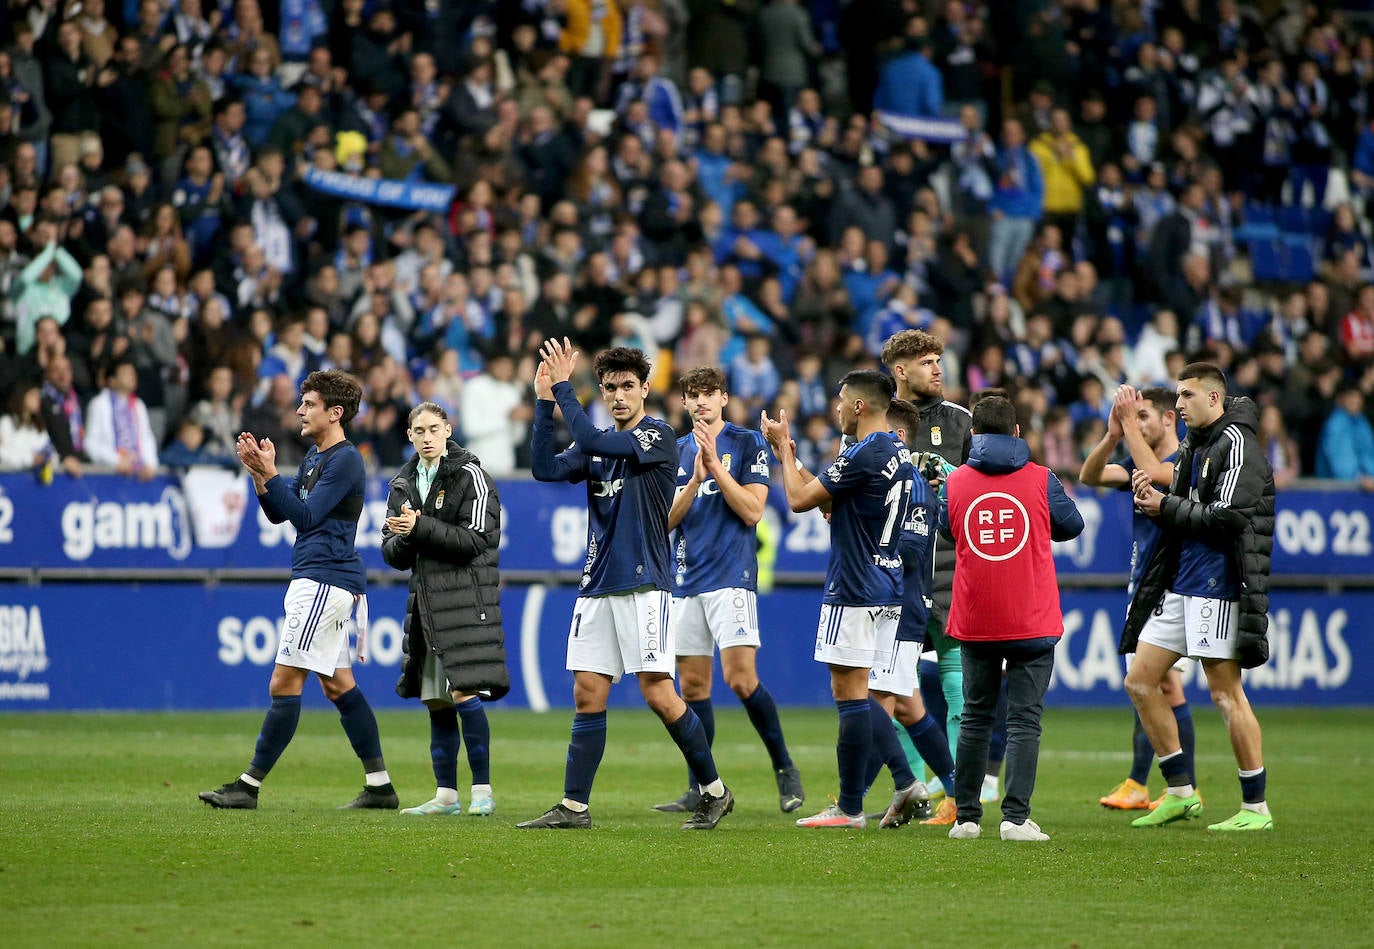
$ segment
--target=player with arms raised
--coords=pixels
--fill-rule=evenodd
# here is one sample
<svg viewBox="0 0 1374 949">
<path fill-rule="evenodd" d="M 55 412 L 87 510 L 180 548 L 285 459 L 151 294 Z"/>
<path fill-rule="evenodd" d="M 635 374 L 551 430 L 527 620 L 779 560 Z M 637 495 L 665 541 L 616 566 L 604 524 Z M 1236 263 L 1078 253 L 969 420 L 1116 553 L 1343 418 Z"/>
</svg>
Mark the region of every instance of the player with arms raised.
<svg viewBox="0 0 1374 949">
<path fill-rule="evenodd" d="M 544 814 L 516 826 L 526 829 L 590 828 L 588 800 L 605 747 L 607 701 L 611 685 L 627 672 L 635 673 L 647 704 L 659 716 L 682 753 L 701 791 L 701 800 L 683 829 L 712 829 L 733 807 L 733 796 L 720 780 L 701 721 L 673 688 L 674 651 L 669 623 L 671 559 L 668 519 L 679 455 L 672 427 L 645 414 L 650 363 L 640 350 L 617 347 L 598 354 L 593 367 L 615 427 L 599 430 L 581 407 L 570 381 L 578 354 L 566 340 L 545 342 L 535 380 L 537 400 L 532 440 L 532 471 L 539 481 L 586 482 L 589 513 L 586 562 L 568 639 L 567 668 L 574 673 L 575 716 L 566 760 L 564 798 Z M 553 441 L 555 404 L 573 434 L 574 444 L 557 453 Z"/>
</svg>

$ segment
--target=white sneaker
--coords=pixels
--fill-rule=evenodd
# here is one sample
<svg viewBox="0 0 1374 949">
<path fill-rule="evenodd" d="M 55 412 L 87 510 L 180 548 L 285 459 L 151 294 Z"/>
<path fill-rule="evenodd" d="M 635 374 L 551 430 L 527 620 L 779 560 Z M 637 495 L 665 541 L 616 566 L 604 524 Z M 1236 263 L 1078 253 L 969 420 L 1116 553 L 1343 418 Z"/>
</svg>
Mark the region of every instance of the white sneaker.
<svg viewBox="0 0 1374 949">
<path fill-rule="evenodd" d="M 462 804 L 456 801 L 451 803 L 441 802 L 436 798 L 419 805 L 401 810 L 400 814 L 424 816 L 443 816 L 458 815 L 462 813 Z"/>
<path fill-rule="evenodd" d="M 980 824 L 970 821 L 966 822 L 957 822 L 951 827 L 948 833 L 949 838 L 954 839 L 976 839 L 980 837 L 981 833 L 981 828 Z"/>
<path fill-rule="evenodd" d="M 996 802 L 999 798 L 999 778 L 995 775 L 986 775 L 984 779 L 980 794 L 980 802 L 986 804 Z"/>
<path fill-rule="evenodd" d="M 1005 841 L 1021 841 L 1044 842 L 1050 839 L 1049 835 L 1045 834 L 1033 820 L 1027 819 L 1024 823 L 1016 824 L 1010 821 L 1003 821 L 1000 826 L 1001 839 Z"/>
</svg>

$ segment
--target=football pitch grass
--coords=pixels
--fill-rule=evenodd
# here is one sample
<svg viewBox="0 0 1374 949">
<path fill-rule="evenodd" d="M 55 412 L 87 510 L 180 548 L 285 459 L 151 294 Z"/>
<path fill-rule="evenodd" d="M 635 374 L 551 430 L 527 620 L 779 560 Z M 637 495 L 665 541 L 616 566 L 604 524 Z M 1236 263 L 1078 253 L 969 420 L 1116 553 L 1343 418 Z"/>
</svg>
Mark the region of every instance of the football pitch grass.
<svg viewBox="0 0 1374 949">
<path fill-rule="evenodd" d="M 648 711 L 611 711 L 607 753 L 592 797 L 592 831 L 522 832 L 513 827 L 559 800 L 570 712 L 491 711 L 496 816 L 425 818 L 335 809 L 358 793 L 362 775 L 332 711 L 307 708 L 295 740 L 262 792 L 257 812 L 213 811 L 195 796 L 236 776 L 251 748 L 261 713 L 0 715 L 0 942 L 7 946 L 246 946 L 273 945 L 717 946 L 1137 946 L 1374 946 L 1374 821 L 1370 807 L 1373 710 L 1260 709 L 1275 830 L 1262 833 L 1210 835 L 1204 825 L 1232 815 L 1240 799 L 1233 761 L 1216 712 L 1198 707 L 1199 783 L 1208 805 L 1203 820 L 1152 830 L 1132 830 L 1129 814 L 1104 811 L 1096 801 L 1129 770 L 1128 710 L 1048 710 L 1033 815 L 1053 839 L 1045 844 L 1001 842 L 997 804 L 986 810 L 980 841 L 951 841 L 943 828 L 799 830 L 792 818 L 816 812 L 835 791 L 834 710 L 784 709 L 783 722 L 809 797 L 801 812 L 782 816 L 764 751 L 737 704 L 718 701 L 717 758 L 738 805 L 714 833 L 679 831 L 682 816 L 656 813 L 649 805 L 676 797 L 686 782 L 681 757 Z M 390 771 L 406 807 L 431 797 L 427 719 L 418 708 L 379 715 Z M 885 772 L 869 798 L 869 810 L 882 809 L 892 787 Z M 465 762 L 459 795 L 468 798 Z"/>
</svg>

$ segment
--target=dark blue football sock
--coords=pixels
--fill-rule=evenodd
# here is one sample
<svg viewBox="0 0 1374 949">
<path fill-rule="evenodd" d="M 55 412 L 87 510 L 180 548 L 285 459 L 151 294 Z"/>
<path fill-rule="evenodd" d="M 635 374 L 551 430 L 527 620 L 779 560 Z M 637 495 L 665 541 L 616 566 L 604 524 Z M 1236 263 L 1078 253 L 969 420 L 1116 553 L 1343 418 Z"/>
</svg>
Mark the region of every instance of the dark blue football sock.
<svg viewBox="0 0 1374 949">
<path fill-rule="evenodd" d="M 254 756 L 246 773 L 260 782 L 268 774 L 290 742 L 299 722 L 301 707 L 301 696 L 273 696 L 271 705 L 265 715 L 262 727 L 256 743 Z"/>
<path fill-rule="evenodd" d="M 462 736 L 458 724 L 458 714 L 456 709 L 452 705 L 441 709 L 429 709 L 431 734 L 430 747 L 433 771 L 436 781 L 436 787 L 453 789 L 457 789 L 457 756 L 461 748 Z"/>
<path fill-rule="evenodd" d="M 457 706 L 456 710 L 462 721 L 462 736 L 467 748 L 467 757 L 472 776 L 472 783 L 476 785 L 490 785 L 490 729 L 484 704 L 480 698 L 473 696 Z"/>
<path fill-rule="evenodd" d="M 1258 804 L 1266 801 L 1266 782 L 1267 772 L 1262 766 L 1256 773 L 1250 774 L 1243 771 L 1238 772 L 1242 791 L 1243 802 L 1247 804 Z"/>
<path fill-rule="evenodd" d="M 889 769 L 894 781 L 894 787 L 898 789 L 908 787 L 915 779 L 894 728 L 891 717 L 877 699 L 870 697 L 868 701 L 873 738 L 873 745 Z"/>
<path fill-rule="evenodd" d="M 683 714 L 676 721 L 664 724 L 667 730 L 681 751 L 692 775 L 694 785 L 703 788 L 714 783 L 719 777 L 703 725 L 691 706 L 687 706 Z"/>
<path fill-rule="evenodd" d="M 775 771 L 790 767 L 793 763 L 786 745 L 775 701 L 764 685 L 760 683 L 752 694 L 742 702 L 751 722 L 765 745 Z"/>
<path fill-rule="evenodd" d="M 1193 774 L 1189 768 L 1185 757 L 1180 750 L 1159 759 L 1159 767 L 1168 787 L 1180 787 L 1194 784 Z"/>
<path fill-rule="evenodd" d="M 1190 708 L 1186 703 L 1172 709 L 1176 721 L 1180 745 L 1185 759 L 1189 774 L 1196 778 L 1195 753 L 1195 730 Z"/>
<path fill-rule="evenodd" d="M 938 722 L 928 710 L 926 716 L 914 724 L 906 726 L 906 731 L 913 744 L 940 781 L 948 796 L 953 797 L 953 788 L 954 761 Z"/>
<path fill-rule="evenodd" d="M 839 728 L 837 740 L 837 757 L 839 773 L 839 807 L 845 814 L 856 815 L 863 813 L 864 775 L 873 741 L 873 731 L 867 699 L 841 700 L 836 702 L 839 719 Z"/>
<path fill-rule="evenodd" d="M 576 713 L 573 721 L 565 768 L 565 798 L 583 804 L 588 804 L 595 775 L 605 751 L 607 728 L 607 713 L 602 711 L 595 713 Z"/>
<path fill-rule="evenodd" d="M 379 732 L 375 716 L 360 687 L 356 686 L 333 701 L 339 713 L 342 726 L 363 766 L 366 773 L 380 772 L 385 770 Z"/>
<path fill-rule="evenodd" d="M 713 746 L 715 731 L 715 721 L 713 704 L 709 697 L 702 700 L 690 701 L 686 703 L 696 715 L 702 726 L 708 746 Z M 687 787 L 696 788 L 696 781 L 689 765 Z"/>
<path fill-rule="evenodd" d="M 864 780 L 865 796 L 871 788 L 885 764 L 876 743 L 870 746 L 870 752 L 867 759 Z"/>
<path fill-rule="evenodd" d="M 1154 751 L 1149 739 L 1145 733 L 1137 712 L 1134 719 L 1132 744 L 1133 752 L 1132 767 L 1128 778 L 1143 786 L 1147 784 L 1150 769 L 1154 759 Z"/>
</svg>

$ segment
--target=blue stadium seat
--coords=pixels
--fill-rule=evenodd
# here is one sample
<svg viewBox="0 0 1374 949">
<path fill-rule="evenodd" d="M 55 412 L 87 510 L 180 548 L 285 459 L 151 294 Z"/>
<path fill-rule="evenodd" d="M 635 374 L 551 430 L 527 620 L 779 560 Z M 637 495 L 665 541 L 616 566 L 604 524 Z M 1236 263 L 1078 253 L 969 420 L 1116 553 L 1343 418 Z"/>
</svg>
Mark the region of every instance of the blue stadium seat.
<svg viewBox="0 0 1374 949">
<path fill-rule="evenodd" d="M 1273 282 L 1282 279 L 1282 257 L 1279 241 L 1272 239 L 1266 240 L 1252 240 L 1247 243 L 1254 279 L 1258 282 Z"/>
<path fill-rule="evenodd" d="M 1325 238 L 1330 229 L 1333 216 L 1332 212 L 1324 208 L 1314 207 L 1309 210 L 1309 233 L 1318 238 Z"/>
<path fill-rule="evenodd" d="M 1283 243 L 1282 268 L 1282 280 L 1289 282 L 1307 282 L 1315 277 L 1315 264 L 1311 238 L 1286 237 Z"/>
<path fill-rule="evenodd" d="M 1285 204 L 1278 209 L 1277 222 L 1279 229 L 1285 234 L 1309 234 L 1310 223 L 1306 207 L 1296 204 Z"/>
<path fill-rule="evenodd" d="M 1244 223 L 1253 225 L 1273 224 L 1275 220 L 1273 208 L 1269 205 L 1258 203 L 1247 203 L 1244 208 L 1243 215 Z"/>
</svg>

